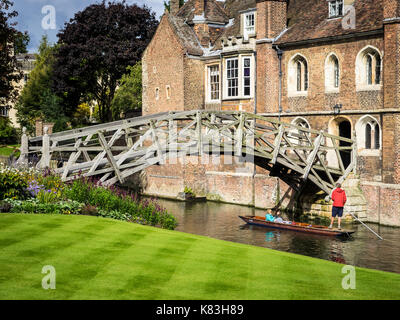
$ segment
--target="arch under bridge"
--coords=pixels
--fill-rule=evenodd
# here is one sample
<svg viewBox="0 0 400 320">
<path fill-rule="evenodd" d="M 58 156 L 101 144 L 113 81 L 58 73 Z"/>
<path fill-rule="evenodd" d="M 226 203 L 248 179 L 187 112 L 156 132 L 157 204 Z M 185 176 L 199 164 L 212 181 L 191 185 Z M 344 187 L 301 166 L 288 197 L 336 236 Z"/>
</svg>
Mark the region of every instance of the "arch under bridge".
<svg viewBox="0 0 400 320">
<path fill-rule="evenodd" d="M 152 165 L 164 163 L 168 160 L 182 156 L 194 156 L 215 154 L 234 155 L 247 162 L 251 162 L 270 171 L 270 175 L 277 176 L 296 190 L 300 190 L 307 180 L 329 195 L 337 182 L 343 182 L 354 169 L 356 161 L 356 146 L 353 140 L 283 122 L 271 117 L 242 112 L 228 111 L 208 111 L 200 110 L 162 113 L 97 125 L 38 137 L 29 139 L 24 133 L 22 140 L 20 163 L 26 165 L 33 153 L 38 155 L 37 167 L 45 168 L 56 162 L 56 172 L 61 175 L 64 181 L 74 179 L 78 173 L 84 176 L 98 176 L 104 184 L 124 183 L 128 177 Z"/>
</svg>

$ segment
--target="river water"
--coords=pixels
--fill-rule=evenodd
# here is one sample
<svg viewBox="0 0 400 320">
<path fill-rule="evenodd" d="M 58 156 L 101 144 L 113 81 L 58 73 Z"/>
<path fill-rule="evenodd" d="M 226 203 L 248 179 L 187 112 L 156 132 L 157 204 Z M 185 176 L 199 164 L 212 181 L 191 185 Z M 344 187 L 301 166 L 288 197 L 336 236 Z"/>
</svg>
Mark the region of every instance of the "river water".
<svg viewBox="0 0 400 320">
<path fill-rule="evenodd" d="M 361 267 L 386 271 L 400 273 L 400 228 L 394 228 L 368 224 L 371 228 L 382 236 L 385 240 L 380 240 L 373 234 L 360 224 L 342 224 L 343 229 L 357 230 L 350 239 L 325 236 L 311 235 L 293 231 L 273 229 L 247 225 L 237 216 L 256 215 L 265 215 L 265 211 L 243 206 L 210 202 L 203 202 L 191 203 L 160 199 L 157 201 L 178 219 L 179 225 L 176 230 L 209 237 L 284 251 Z M 315 221 L 311 223 L 326 225 L 326 223 Z"/>
</svg>

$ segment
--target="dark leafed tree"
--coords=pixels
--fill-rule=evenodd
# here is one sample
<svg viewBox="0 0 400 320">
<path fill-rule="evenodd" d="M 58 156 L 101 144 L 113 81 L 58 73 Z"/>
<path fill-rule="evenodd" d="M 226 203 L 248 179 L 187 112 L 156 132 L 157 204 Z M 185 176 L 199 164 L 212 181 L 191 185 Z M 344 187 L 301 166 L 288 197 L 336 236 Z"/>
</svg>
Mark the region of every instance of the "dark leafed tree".
<svg viewBox="0 0 400 320">
<path fill-rule="evenodd" d="M 0 106 L 8 108 L 17 99 L 18 92 L 14 84 L 22 78 L 22 74 L 19 70 L 16 58 L 14 52 L 14 44 L 16 39 L 20 32 L 15 29 L 15 24 L 10 21 L 18 15 L 16 11 L 11 9 L 13 4 L 10 0 L 0 0 Z"/>
<path fill-rule="evenodd" d="M 59 96 L 63 98 L 66 108 L 71 110 L 65 110 L 67 115 L 72 113 L 80 102 L 87 100 L 87 96 L 94 97 L 99 107 L 99 117 L 102 122 L 107 122 L 112 119 L 111 104 L 117 87 L 118 81 L 126 71 L 126 67 L 134 65 L 141 59 L 141 55 L 151 39 L 158 24 L 154 13 L 146 6 L 140 7 L 135 4 L 129 6 L 124 2 L 120 3 L 103 1 L 102 3 L 89 6 L 84 10 L 76 14 L 64 27 L 58 35 L 60 47 L 56 55 L 56 62 L 54 66 L 53 86 Z"/>
<path fill-rule="evenodd" d="M 170 1 L 164 1 L 164 6 L 166 10 L 170 11 Z M 183 6 L 185 4 L 185 0 L 179 0 L 179 8 Z"/>
</svg>

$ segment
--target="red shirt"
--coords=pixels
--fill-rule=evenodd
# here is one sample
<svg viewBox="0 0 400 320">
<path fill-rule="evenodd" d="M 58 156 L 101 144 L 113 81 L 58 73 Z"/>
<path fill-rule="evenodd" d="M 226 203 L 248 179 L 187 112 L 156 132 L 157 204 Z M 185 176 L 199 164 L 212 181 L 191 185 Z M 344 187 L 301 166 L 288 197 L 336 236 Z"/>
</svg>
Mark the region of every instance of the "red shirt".
<svg viewBox="0 0 400 320">
<path fill-rule="evenodd" d="M 346 203 L 347 199 L 345 191 L 339 188 L 337 188 L 333 191 L 332 195 L 333 205 L 335 207 L 344 207 L 345 203 Z"/>
</svg>

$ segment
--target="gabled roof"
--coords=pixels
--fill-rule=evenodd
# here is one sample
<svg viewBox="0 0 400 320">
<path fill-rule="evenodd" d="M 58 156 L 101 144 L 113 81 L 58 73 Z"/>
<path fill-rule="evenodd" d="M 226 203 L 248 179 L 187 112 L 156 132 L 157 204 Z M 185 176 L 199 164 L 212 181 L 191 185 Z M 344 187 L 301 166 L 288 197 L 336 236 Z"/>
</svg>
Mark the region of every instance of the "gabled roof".
<svg viewBox="0 0 400 320">
<path fill-rule="evenodd" d="M 193 29 L 187 24 L 186 24 L 182 18 L 166 13 L 169 22 L 174 31 L 182 45 L 188 54 L 192 55 L 199 56 L 203 55 L 203 50 L 195 33 Z"/>
<path fill-rule="evenodd" d="M 345 27 L 351 19 L 344 18 L 328 19 L 328 2 L 325 0 L 290 0 L 288 3 L 288 30 L 277 42 L 278 44 L 291 43 L 301 41 L 340 36 L 363 32 L 379 30 L 383 28 L 383 0 L 354 0 L 355 16 L 355 28 L 344 28 L 342 22 L 343 20 Z"/>
<path fill-rule="evenodd" d="M 205 13 L 203 18 L 208 22 L 221 23 L 228 23 L 229 18 L 226 12 L 222 6 L 218 2 L 220 1 L 210 0 L 205 0 Z M 183 19 L 189 24 L 192 24 L 195 17 L 195 2 L 198 0 L 188 0 L 177 13 L 177 16 Z"/>
<path fill-rule="evenodd" d="M 219 40 L 223 38 L 238 37 L 241 35 L 241 25 L 240 27 L 241 22 L 240 15 L 241 17 L 241 12 L 250 9 L 256 8 L 256 0 L 227 0 L 225 3 L 225 10 L 229 13 L 230 23 L 226 27 L 219 37 L 215 42 L 215 46 L 214 50 L 218 50 L 221 49 L 221 43 Z"/>
</svg>

